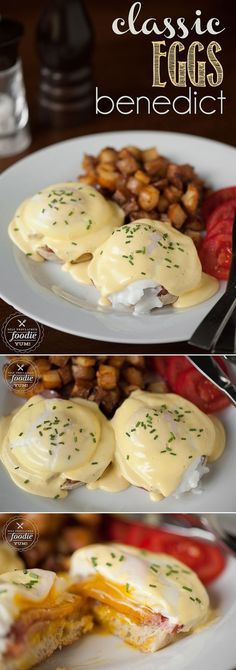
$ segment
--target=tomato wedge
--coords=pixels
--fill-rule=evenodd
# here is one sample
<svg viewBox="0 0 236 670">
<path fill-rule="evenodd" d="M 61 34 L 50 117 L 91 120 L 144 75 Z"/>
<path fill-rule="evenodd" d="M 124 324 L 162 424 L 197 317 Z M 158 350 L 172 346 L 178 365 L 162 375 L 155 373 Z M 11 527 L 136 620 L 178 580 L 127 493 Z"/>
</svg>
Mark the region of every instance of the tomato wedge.
<svg viewBox="0 0 236 670">
<path fill-rule="evenodd" d="M 228 200 L 236 198 L 236 186 L 230 186 L 232 187 L 227 187 L 216 191 L 206 198 L 206 199 L 203 203 L 201 212 L 205 221 L 207 222 L 209 215 L 220 205 Z"/>
<path fill-rule="evenodd" d="M 131 545 L 147 550 L 155 552 L 167 553 L 181 561 L 196 572 L 204 584 L 207 584 L 218 577 L 225 567 L 225 557 L 219 548 L 215 545 L 211 545 L 205 542 L 186 537 L 157 528 L 148 526 L 141 523 L 133 523 L 121 520 L 114 517 L 108 521 L 107 529 L 108 533 L 108 540 Z"/>
<path fill-rule="evenodd" d="M 216 208 L 208 218 L 206 229 L 208 237 L 219 233 L 227 233 L 232 235 L 232 231 L 234 219 L 236 212 L 236 198 L 228 201 L 222 204 Z"/>
<path fill-rule="evenodd" d="M 192 368 L 181 373 L 178 376 L 175 383 L 175 389 L 176 393 L 189 400 L 203 411 L 206 413 L 211 413 L 219 411 L 227 407 L 230 403 L 229 399 L 213 384 L 199 372 L 196 368 L 192 367 Z"/>
<path fill-rule="evenodd" d="M 188 360 L 186 356 L 171 356 L 169 358 L 166 370 L 166 379 L 171 389 L 171 390 L 175 391 L 175 386 L 178 375 L 182 372 L 186 370 L 192 369 L 192 363 Z"/>
<path fill-rule="evenodd" d="M 221 280 L 227 280 L 229 273 L 232 257 L 232 239 L 230 233 L 221 233 L 210 237 L 206 236 L 202 243 L 199 251 L 199 255 L 202 265 L 203 271 Z"/>
</svg>

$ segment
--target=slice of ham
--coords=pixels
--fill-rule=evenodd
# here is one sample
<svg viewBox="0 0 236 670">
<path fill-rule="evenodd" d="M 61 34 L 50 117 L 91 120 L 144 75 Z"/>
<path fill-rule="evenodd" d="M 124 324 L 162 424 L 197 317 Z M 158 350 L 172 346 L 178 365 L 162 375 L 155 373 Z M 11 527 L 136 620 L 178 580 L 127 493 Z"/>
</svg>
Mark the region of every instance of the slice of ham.
<svg viewBox="0 0 236 670">
<path fill-rule="evenodd" d="M 63 490 L 71 490 L 78 487 L 84 486 L 84 482 L 76 481 L 72 480 L 68 478 L 67 478 L 63 484 L 62 484 L 60 488 Z"/>
<path fill-rule="evenodd" d="M 158 294 L 158 296 L 163 305 L 173 304 L 173 303 L 177 301 L 178 297 L 172 294 L 168 293 L 168 292 L 163 286 L 161 290 Z"/>
<path fill-rule="evenodd" d="M 46 260 L 57 263 L 61 263 L 64 261 L 61 261 L 53 251 L 53 250 L 46 246 L 42 247 L 39 247 L 36 252 Z"/>
</svg>

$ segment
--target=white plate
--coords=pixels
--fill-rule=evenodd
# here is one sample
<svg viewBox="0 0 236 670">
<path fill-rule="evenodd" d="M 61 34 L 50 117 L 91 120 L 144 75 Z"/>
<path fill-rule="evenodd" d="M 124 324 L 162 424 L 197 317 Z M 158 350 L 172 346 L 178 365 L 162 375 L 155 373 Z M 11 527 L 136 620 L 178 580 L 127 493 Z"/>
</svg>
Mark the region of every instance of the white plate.
<svg viewBox="0 0 236 670">
<path fill-rule="evenodd" d="M 58 667 L 64 666 L 70 670 L 87 670 L 92 667 L 104 670 L 115 670 L 122 667 L 122 670 L 131 670 L 137 668 L 141 670 L 200 670 L 211 670 L 234 670 L 236 663 L 236 646 L 235 641 L 236 619 L 236 562 L 235 558 L 230 558 L 225 571 L 221 576 L 209 589 L 212 606 L 219 608 L 220 616 L 219 621 L 208 628 L 179 641 L 160 651 L 150 655 L 143 654 L 129 647 L 116 638 L 111 636 L 89 635 L 71 647 L 57 653 L 49 660 L 39 666 L 39 670 L 54 670 Z"/>
<path fill-rule="evenodd" d="M 131 314 L 108 312 L 97 307 L 97 291 L 91 287 L 85 287 L 73 281 L 69 274 L 62 273 L 59 267 L 52 263 L 37 264 L 21 253 L 9 240 L 7 230 L 8 225 L 19 203 L 23 200 L 49 184 L 75 179 L 81 169 L 81 162 L 84 152 L 95 154 L 104 146 L 111 145 L 119 148 L 127 144 L 135 144 L 143 148 L 154 144 L 161 153 L 180 163 L 188 162 L 193 165 L 202 177 L 215 189 L 236 184 L 236 151 L 233 147 L 199 137 L 177 133 L 146 131 L 127 131 L 89 135 L 54 145 L 33 154 L 15 164 L 0 177 L 1 222 L 0 231 L 0 289 L 2 298 L 16 309 L 41 322 L 62 331 L 98 340 L 125 343 L 155 343 L 179 341 L 189 338 L 202 320 L 224 291 L 225 286 L 223 282 L 217 295 L 195 307 L 180 311 L 167 307 L 155 314 L 135 317 Z"/>
<path fill-rule="evenodd" d="M 69 512 L 94 512 L 135 513 L 166 512 L 185 513 L 187 508 L 188 513 L 219 512 L 236 512 L 236 489 L 235 482 L 236 460 L 235 435 L 235 419 L 236 411 L 232 406 L 220 412 L 219 417 L 223 421 L 227 435 L 227 446 L 223 455 L 217 462 L 211 465 L 210 471 L 201 481 L 201 494 L 187 493 L 176 499 L 170 497 L 158 503 L 151 502 L 147 492 L 132 486 L 123 492 L 111 494 L 103 491 L 90 491 L 84 486 L 80 487 L 69 492 L 67 498 L 60 500 L 51 499 L 28 494 L 19 488 L 13 483 L 5 469 L 0 462 L 0 512 L 56 512 L 60 513 Z M 0 414 L 4 416 L 23 403 L 12 394 L 2 377 L 0 368 Z"/>
</svg>

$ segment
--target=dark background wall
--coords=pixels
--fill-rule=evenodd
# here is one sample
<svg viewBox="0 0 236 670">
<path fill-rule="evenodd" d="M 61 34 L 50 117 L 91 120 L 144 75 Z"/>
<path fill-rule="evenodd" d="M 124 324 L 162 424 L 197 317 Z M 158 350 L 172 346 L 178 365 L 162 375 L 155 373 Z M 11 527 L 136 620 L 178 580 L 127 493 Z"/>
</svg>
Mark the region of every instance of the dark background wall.
<svg viewBox="0 0 236 670">
<path fill-rule="evenodd" d="M 194 133 L 214 138 L 235 145 L 234 121 L 236 117 L 235 74 L 235 44 L 236 36 L 234 30 L 236 11 L 236 0 L 209 0 L 199 3 L 171 0 L 143 0 L 142 19 L 152 16 L 156 17 L 160 27 L 165 16 L 170 16 L 174 19 L 180 16 L 185 16 L 188 25 L 192 25 L 196 9 L 201 9 L 203 20 L 214 16 L 219 18 L 227 30 L 217 38 L 224 49 L 220 57 L 224 68 L 223 90 L 227 98 L 224 116 L 218 115 L 178 116 L 173 111 L 164 116 L 123 116 L 115 114 L 109 117 L 100 117 L 95 120 L 96 130 L 131 128 L 153 128 Z M 153 37 L 127 35 L 120 37 L 115 36 L 111 28 L 112 20 L 118 16 L 126 16 L 132 0 L 85 0 L 85 5 L 91 19 L 95 33 L 94 66 L 94 78 L 101 91 L 116 97 L 123 94 L 128 94 L 132 96 L 145 94 L 151 97 L 162 94 L 164 89 L 152 89 L 152 54 L 151 41 Z M 40 0 L 1 0 L 1 13 L 21 20 L 25 26 L 25 34 L 21 49 L 27 90 L 31 113 L 31 121 L 34 128 L 36 105 L 35 98 L 38 76 L 38 62 L 35 46 L 35 28 L 39 15 L 47 2 Z M 180 94 L 181 89 L 167 86 L 163 93 L 172 98 Z M 209 34 L 199 38 L 205 44 L 211 40 Z M 190 39 L 183 41 L 186 45 L 195 39 L 195 34 L 191 33 Z M 208 91 L 215 96 L 218 90 L 214 88 Z M 200 89 L 200 94 L 204 95 L 204 89 Z M 171 41 L 166 39 L 167 46 Z M 87 132 L 91 131 L 90 125 Z"/>
</svg>

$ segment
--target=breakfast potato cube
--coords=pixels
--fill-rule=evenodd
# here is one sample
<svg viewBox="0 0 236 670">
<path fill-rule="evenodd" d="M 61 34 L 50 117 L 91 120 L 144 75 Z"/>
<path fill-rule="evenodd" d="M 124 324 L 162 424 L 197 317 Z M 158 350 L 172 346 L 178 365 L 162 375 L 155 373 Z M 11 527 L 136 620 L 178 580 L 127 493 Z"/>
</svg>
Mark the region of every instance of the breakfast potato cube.
<svg viewBox="0 0 236 670">
<path fill-rule="evenodd" d="M 126 150 L 133 156 L 134 156 L 136 160 L 141 160 L 142 156 L 142 152 L 138 147 L 130 145 L 129 145 L 123 149 L 120 154 L 120 157 L 122 157 L 123 151 L 126 152 Z"/>
<path fill-rule="evenodd" d="M 182 195 L 182 191 L 174 186 L 172 185 L 173 186 L 169 186 L 164 189 L 164 196 L 169 203 L 171 203 L 178 202 Z"/>
<path fill-rule="evenodd" d="M 132 193 L 136 195 L 139 194 L 143 187 L 143 185 L 142 181 L 135 176 L 130 176 L 127 182 L 127 186 L 129 190 Z"/>
<path fill-rule="evenodd" d="M 191 184 L 188 184 L 187 190 L 181 198 L 185 208 L 188 212 L 192 214 L 196 211 L 199 201 L 199 192 L 195 185 L 193 183 L 189 183 Z"/>
<path fill-rule="evenodd" d="M 119 174 L 114 168 L 113 164 L 105 163 L 103 163 L 97 166 L 97 174 L 99 181 L 100 185 L 101 185 L 106 188 L 112 190 L 116 188 L 117 180 Z"/>
<path fill-rule="evenodd" d="M 163 159 L 163 157 L 157 157 L 156 159 L 149 161 L 145 161 L 144 166 L 145 170 L 150 177 L 163 178 L 165 177 L 167 168 L 168 162 Z"/>
<path fill-rule="evenodd" d="M 128 154 L 127 156 L 117 161 L 117 166 L 121 173 L 125 176 L 132 174 L 136 172 L 138 168 L 138 163 L 137 161 L 132 155 Z"/>
<path fill-rule="evenodd" d="M 94 156 L 88 154 L 84 154 L 82 165 L 83 169 L 90 174 L 95 174 L 96 160 L 94 157 Z"/>
<path fill-rule="evenodd" d="M 66 366 L 69 360 L 69 356 L 57 355 L 53 356 L 49 356 L 49 360 L 51 364 L 51 365 L 55 365 L 58 367 L 62 367 Z"/>
<path fill-rule="evenodd" d="M 78 365 L 72 365 L 72 370 L 73 376 L 75 380 L 80 379 L 85 379 L 90 380 L 94 379 L 95 375 L 95 370 L 93 366 L 85 366 L 76 364 Z"/>
<path fill-rule="evenodd" d="M 44 372 L 51 369 L 51 365 L 49 359 L 43 356 L 41 357 L 36 357 L 34 361 L 34 364 L 37 368 L 39 376 Z"/>
<path fill-rule="evenodd" d="M 139 204 L 141 208 L 147 211 L 150 211 L 154 209 L 157 205 L 159 200 L 160 192 L 160 191 L 150 184 L 146 186 L 141 190 L 141 191 L 138 198 Z"/>
<path fill-rule="evenodd" d="M 144 370 L 145 366 L 145 357 L 143 356 L 138 355 L 135 355 L 131 356 L 126 356 L 126 361 L 130 363 L 132 365 L 136 367 L 143 368 Z"/>
<path fill-rule="evenodd" d="M 183 191 L 183 183 L 182 176 L 180 170 L 180 166 L 175 164 L 170 163 L 168 166 L 167 171 L 167 175 L 166 175 L 169 182 L 178 188 L 179 190 Z"/>
<path fill-rule="evenodd" d="M 84 367 L 91 367 L 95 365 L 96 363 L 96 359 L 95 357 L 85 356 L 77 356 L 72 358 L 73 362 L 76 365 L 80 365 Z"/>
<path fill-rule="evenodd" d="M 139 169 L 135 172 L 135 178 L 143 184 L 147 184 L 146 185 L 150 183 L 150 177 L 143 171 Z"/>
<path fill-rule="evenodd" d="M 97 180 L 96 172 L 91 174 L 87 173 L 86 175 L 80 175 L 78 179 L 79 179 L 79 181 L 88 185 L 92 185 L 96 184 Z"/>
<path fill-rule="evenodd" d="M 146 162 L 155 160 L 158 156 L 158 152 L 156 148 L 157 147 L 151 147 L 151 148 L 143 150 L 142 152 L 142 156 L 143 162 Z"/>
<path fill-rule="evenodd" d="M 61 387 L 62 385 L 62 379 L 60 375 L 59 370 L 55 370 L 51 369 L 52 370 L 46 371 L 44 372 L 42 376 L 43 383 L 45 389 L 56 389 Z"/>
<path fill-rule="evenodd" d="M 166 211 L 169 205 L 169 203 L 167 199 L 162 195 L 161 195 L 158 202 L 158 208 L 161 213 Z"/>
<path fill-rule="evenodd" d="M 118 372 L 117 368 L 113 367 L 113 366 L 101 364 L 96 374 L 99 387 L 100 386 L 106 390 L 111 390 L 115 388 L 117 384 L 118 376 Z"/>
<path fill-rule="evenodd" d="M 109 365 L 114 366 L 112 367 L 118 368 L 118 369 L 122 367 L 126 359 L 126 357 L 124 356 L 115 356 L 117 355 L 109 357 L 108 361 Z"/>
<path fill-rule="evenodd" d="M 142 372 L 138 369 L 134 367 L 126 367 L 123 372 L 123 376 L 126 381 L 130 385 L 135 386 L 138 388 L 142 388 L 143 386 L 143 376 Z"/>
<path fill-rule="evenodd" d="M 117 159 L 118 154 L 116 150 L 112 148 L 108 147 L 107 147 L 100 152 L 98 156 L 98 161 L 100 161 L 102 163 L 115 163 L 115 162 Z"/>
<path fill-rule="evenodd" d="M 187 217 L 187 215 L 182 208 L 178 203 L 177 203 L 169 205 L 168 210 L 167 209 L 168 216 L 172 224 L 178 229 L 182 228 L 183 225 Z"/>
<path fill-rule="evenodd" d="M 71 393 L 71 397 L 80 397 L 86 399 L 88 398 L 92 390 L 94 385 L 92 380 L 80 379 L 78 377 L 72 389 Z"/>
<path fill-rule="evenodd" d="M 71 367 L 68 365 L 64 367 L 59 369 L 59 374 L 64 385 L 68 384 L 73 378 L 72 373 Z"/>
</svg>

